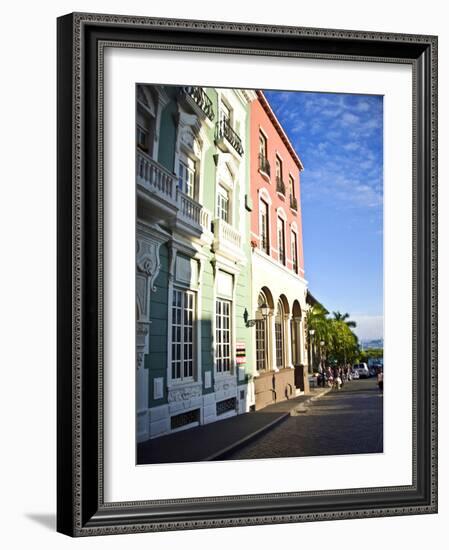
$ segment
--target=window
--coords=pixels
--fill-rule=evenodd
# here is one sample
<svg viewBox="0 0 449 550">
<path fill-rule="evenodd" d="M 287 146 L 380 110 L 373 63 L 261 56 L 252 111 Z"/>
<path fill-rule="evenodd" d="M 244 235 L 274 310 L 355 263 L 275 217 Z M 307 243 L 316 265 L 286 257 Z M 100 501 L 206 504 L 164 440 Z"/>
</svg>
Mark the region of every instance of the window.
<svg viewBox="0 0 449 550">
<path fill-rule="evenodd" d="M 136 116 L 136 146 L 151 156 L 153 156 L 154 150 L 156 119 L 156 106 L 150 92 L 145 94 L 142 88 L 140 86 L 138 92 L 138 102 Z M 151 100 L 154 104 L 150 105 L 148 102 Z M 141 99 L 145 97 L 145 102 Z"/>
<path fill-rule="evenodd" d="M 194 334 L 194 313 L 195 295 L 192 291 L 173 289 L 172 312 L 172 340 L 171 349 L 172 353 L 171 360 L 171 376 L 173 380 L 191 379 L 193 376 L 193 358 L 194 352 L 193 348 Z"/>
<path fill-rule="evenodd" d="M 281 159 L 277 156 L 276 157 L 276 191 L 281 194 L 285 196 L 285 184 L 283 180 L 283 172 L 282 163 Z"/>
<path fill-rule="evenodd" d="M 269 241 L 269 205 L 264 200 L 260 200 L 260 240 L 261 248 L 266 254 L 270 254 Z"/>
<path fill-rule="evenodd" d="M 230 372 L 231 368 L 231 302 L 227 300 L 217 299 L 216 304 L 216 369 L 218 373 L 223 373 Z"/>
<path fill-rule="evenodd" d="M 256 336 L 256 365 L 257 371 L 261 371 L 266 370 L 266 323 L 265 319 L 257 319 L 255 324 Z"/>
<path fill-rule="evenodd" d="M 259 170 L 266 174 L 270 176 L 270 166 L 267 157 L 267 139 L 261 131 L 259 134 Z"/>
<path fill-rule="evenodd" d="M 297 237 L 296 233 L 292 231 L 291 236 L 291 245 L 292 251 L 291 251 L 293 267 L 293 271 L 298 274 L 298 264 Z"/>
<path fill-rule="evenodd" d="M 297 200 L 295 194 L 295 185 L 294 180 L 292 176 L 289 176 L 289 185 L 290 201 L 290 205 L 291 209 L 297 211 Z"/>
<path fill-rule="evenodd" d="M 229 224 L 229 194 L 227 190 L 223 186 L 219 185 L 217 195 L 217 218 L 221 219 Z"/>
<path fill-rule="evenodd" d="M 294 180 L 292 176 L 289 176 L 289 191 L 291 196 L 294 197 L 295 197 L 295 191 Z"/>
<path fill-rule="evenodd" d="M 258 308 L 256 312 L 255 335 L 256 333 L 256 367 L 257 371 L 263 371 L 268 368 L 267 361 L 267 321 L 262 312 L 262 308 L 267 308 L 267 299 L 264 293 L 262 291 L 258 297 Z"/>
<path fill-rule="evenodd" d="M 285 243 L 285 223 L 283 219 L 279 218 L 278 219 L 278 243 L 279 257 L 279 261 L 284 265 L 286 264 Z"/>
<path fill-rule="evenodd" d="M 227 104 L 222 101 L 220 105 L 220 114 L 219 119 L 220 117 L 220 122 L 224 121 L 232 125 L 232 112 L 230 108 Z"/>
<path fill-rule="evenodd" d="M 276 366 L 279 368 L 283 368 L 284 364 L 284 352 L 283 348 L 284 344 L 284 333 L 283 329 L 284 315 L 284 309 L 283 305 L 280 300 L 278 303 L 277 311 L 275 319 L 275 335 L 276 357 Z"/>
<path fill-rule="evenodd" d="M 179 161 L 179 187 L 181 191 L 182 191 L 190 197 L 195 199 L 196 188 L 195 190 L 196 170 L 196 162 L 189 158 L 184 159 Z"/>
<path fill-rule="evenodd" d="M 147 151 L 148 149 L 148 142 L 149 132 L 140 126 L 137 126 L 136 133 L 136 138 L 137 146 L 141 149 Z"/>
<path fill-rule="evenodd" d="M 282 163 L 281 159 L 277 156 L 276 157 L 276 176 L 277 180 L 281 180 L 281 182 L 283 178 L 281 177 L 283 176 L 282 171 Z"/>
<path fill-rule="evenodd" d="M 259 134 L 259 153 L 261 157 L 267 158 L 267 140 L 265 136 L 261 131 Z"/>
</svg>

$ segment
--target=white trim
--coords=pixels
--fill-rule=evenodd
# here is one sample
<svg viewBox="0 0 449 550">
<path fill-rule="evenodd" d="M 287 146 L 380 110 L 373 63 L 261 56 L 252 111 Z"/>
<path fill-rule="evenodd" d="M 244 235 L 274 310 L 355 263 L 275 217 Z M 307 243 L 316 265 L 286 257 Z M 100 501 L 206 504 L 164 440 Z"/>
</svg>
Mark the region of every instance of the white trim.
<svg viewBox="0 0 449 550">
<path fill-rule="evenodd" d="M 269 137 L 268 134 L 260 124 L 258 125 L 259 131 L 259 132 L 263 134 L 265 138 L 267 143 L 266 142 L 267 146 L 268 146 Z M 267 148 L 267 158 L 268 156 L 268 147 Z"/>
<path fill-rule="evenodd" d="M 198 342 L 201 343 L 201 325 L 199 317 L 200 313 L 198 310 L 198 297 L 199 291 L 183 285 L 169 280 L 169 293 L 170 301 L 167 308 L 168 313 L 167 326 L 167 340 L 168 344 L 167 353 L 167 388 L 171 388 L 184 385 L 191 385 L 197 383 L 202 385 L 201 370 L 201 350 L 198 346 Z M 180 366 L 181 370 L 181 378 L 172 379 L 172 325 L 171 321 L 172 317 L 173 290 L 192 293 L 194 302 L 193 306 L 193 320 L 192 324 L 193 330 L 193 339 L 192 343 L 193 347 L 192 358 L 192 377 L 185 377 L 182 375 L 184 367 L 182 361 Z M 184 308 L 181 311 L 181 335 L 184 327 L 183 317 L 184 319 Z M 182 344 L 181 345 L 181 356 L 183 355 Z"/>
<path fill-rule="evenodd" d="M 260 201 L 262 198 L 270 207 L 272 204 L 272 199 L 269 192 L 268 191 L 265 187 L 260 187 L 257 192 L 258 194 L 258 200 Z"/>
<path fill-rule="evenodd" d="M 289 182 L 288 180 L 289 188 L 289 193 L 290 191 L 290 178 L 294 179 L 293 180 L 293 188 L 294 192 L 293 195 L 298 201 L 298 196 L 295 192 L 296 191 L 295 187 L 296 185 L 296 181 L 294 175 L 289 171 L 288 170 L 288 174 Z M 299 195 L 299 187 L 298 189 L 298 193 Z M 298 182 L 299 184 L 299 179 Z"/>
<path fill-rule="evenodd" d="M 256 90 L 246 89 L 236 89 L 234 90 L 235 94 L 243 106 L 246 107 L 248 104 L 257 99 L 257 95 L 255 91 Z"/>
<path fill-rule="evenodd" d="M 309 284 L 304 278 L 290 270 L 285 266 L 265 253 L 261 250 L 257 248 L 254 249 L 254 254 L 256 254 L 260 257 L 268 261 L 283 271 L 301 282 L 305 285 Z M 271 249 L 274 250 L 276 249 Z"/>
<path fill-rule="evenodd" d="M 282 206 L 280 206 L 276 208 L 276 213 L 278 218 L 280 218 L 285 222 L 287 222 L 287 216 L 285 211 Z"/>
<path fill-rule="evenodd" d="M 262 215 L 265 207 L 262 208 L 262 202 L 266 207 L 266 214 L 267 218 L 266 223 L 266 242 L 267 248 L 271 248 L 271 237 L 270 233 L 271 225 L 271 204 L 267 201 L 265 201 L 265 197 L 261 193 L 258 198 L 258 219 L 259 241 L 259 247 L 262 242 Z M 266 249 L 264 247 L 263 251 L 266 253 Z M 263 187 L 262 190 L 266 191 Z"/>
<path fill-rule="evenodd" d="M 275 156 L 279 157 L 279 160 L 280 158 L 282 164 L 282 168 L 283 168 L 284 162 L 283 156 L 279 153 L 278 149 L 275 149 Z"/>
</svg>

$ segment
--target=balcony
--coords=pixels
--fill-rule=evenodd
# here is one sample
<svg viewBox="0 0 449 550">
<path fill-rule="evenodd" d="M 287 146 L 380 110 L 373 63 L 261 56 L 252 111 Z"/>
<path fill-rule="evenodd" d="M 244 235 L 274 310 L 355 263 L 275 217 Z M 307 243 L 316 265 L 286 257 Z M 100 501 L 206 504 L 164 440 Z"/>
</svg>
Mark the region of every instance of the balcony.
<svg viewBox="0 0 449 550">
<path fill-rule="evenodd" d="M 285 184 L 281 177 L 277 176 L 276 179 L 276 191 L 280 194 L 284 196 L 286 191 Z"/>
<path fill-rule="evenodd" d="M 225 152 L 229 150 L 227 144 L 229 144 L 232 148 L 238 155 L 242 156 L 244 151 L 243 150 L 242 142 L 240 137 L 235 131 L 232 127 L 228 119 L 223 118 L 223 119 L 216 123 L 216 134 L 215 138 L 216 140 L 217 146 Z"/>
<path fill-rule="evenodd" d="M 259 171 L 269 176 L 271 175 L 271 169 L 270 164 L 266 156 L 262 154 L 259 154 Z"/>
<path fill-rule="evenodd" d="M 215 119 L 215 114 L 213 108 L 213 104 L 211 100 L 205 92 L 202 87 L 192 86 L 184 86 L 182 89 L 182 95 L 183 93 L 187 99 L 194 101 L 192 107 L 197 107 L 202 113 L 198 113 L 208 118 L 211 122 Z"/>
<path fill-rule="evenodd" d="M 298 208 L 298 205 L 297 198 L 290 194 L 290 208 L 296 212 L 297 212 Z"/>
<path fill-rule="evenodd" d="M 179 209 L 177 216 L 176 225 L 179 229 L 183 229 L 189 233 L 193 229 L 199 229 L 201 234 L 204 230 L 210 231 L 211 221 L 211 217 L 210 212 L 202 207 L 202 205 L 192 198 L 187 195 L 179 189 L 177 189 L 177 204 Z"/>
<path fill-rule="evenodd" d="M 201 206 L 198 202 L 181 191 L 177 186 L 177 177 L 141 150 L 137 148 L 136 161 L 136 171 L 138 202 L 138 216 L 154 223 L 160 223 L 172 229 L 182 230 L 194 236 L 200 236 L 205 230 L 210 232 L 210 213 Z"/>
<path fill-rule="evenodd" d="M 220 218 L 216 218 L 213 223 L 213 233 L 214 237 L 213 244 L 213 249 L 215 253 L 223 255 L 234 261 L 238 260 L 243 261 L 245 257 L 242 250 L 242 238 L 240 232 L 235 228 Z"/>
<path fill-rule="evenodd" d="M 136 156 L 136 168 L 137 184 L 139 188 L 156 197 L 160 200 L 162 205 L 168 208 L 174 208 L 176 200 L 176 176 L 168 171 L 161 165 L 155 161 L 147 154 L 138 148 Z"/>
</svg>

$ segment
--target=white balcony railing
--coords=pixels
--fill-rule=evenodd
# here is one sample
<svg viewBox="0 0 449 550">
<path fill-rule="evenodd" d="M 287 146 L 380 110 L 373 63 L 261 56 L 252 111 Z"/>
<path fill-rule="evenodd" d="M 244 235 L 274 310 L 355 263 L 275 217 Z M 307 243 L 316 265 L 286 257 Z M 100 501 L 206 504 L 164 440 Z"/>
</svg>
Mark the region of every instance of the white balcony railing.
<svg viewBox="0 0 449 550">
<path fill-rule="evenodd" d="M 211 217 L 210 212 L 202 207 L 202 205 L 179 189 L 177 185 L 177 176 L 171 173 L 165 168 L 142 151 L 137 149 L 136 161 L 137 177 L 138 184 L 157 197 L 154 201 L 149 195 L 148 200 L 152 202 L 153 209 L 159 208 L 163 202 L 165 206 L 164 212 L 168 212 L 170 223 L 176 225 L 179 221 L 183 227 L 193 234 L 201 234 L 204 229 L 210 231 L 211 221 Z"/>
<path fill-rule="evenodd" d="M 179 189 L 177 189 L 177 200 L 179 208 L 179 215 L 185 219 L 195 223 L 201 226 L 201 212 L 202 206 L 196 201 L 184 193 Z"/>
<path fill-rule="evenodd" d="M 137 163 L 137 177 L 141 185 L 149 191 L 159 193 L 165 198 L 174 202 L 176 199 L 175 195 L 176 183 L 176 176 L 171 173 L 145 153 L 139 149 L 137 149 L 136 161 Z"/>
<path fill-rule="evenodd" d="M 232 245 L 230 246 L 240 249 L 241 245 L 241 235 L 239 231 L 223 220 L 218 218 L 214 222 L 214 235 L 216 244 L 220 245 L 223 244 L 226 246 Z"/>
</svg>

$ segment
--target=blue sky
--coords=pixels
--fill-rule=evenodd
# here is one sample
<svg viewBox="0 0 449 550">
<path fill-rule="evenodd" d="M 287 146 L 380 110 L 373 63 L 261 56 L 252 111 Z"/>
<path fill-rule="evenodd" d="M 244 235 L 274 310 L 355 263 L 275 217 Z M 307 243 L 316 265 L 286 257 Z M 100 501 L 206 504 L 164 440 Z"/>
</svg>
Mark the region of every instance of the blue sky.
<svg viewBox="0 0 449 550">
<path fill-rule="evenodd" d="M 358 325 L 356 331 L 361 339 L 382 338 L 383 308 L 383 97 L 363 95 L 265 91 L 266 96 L 302 161 L 305 169 L 301 174 L 301 191 L 305 269 L 310 291 L 330 311 L 349 312 Z"/>
</svg>

